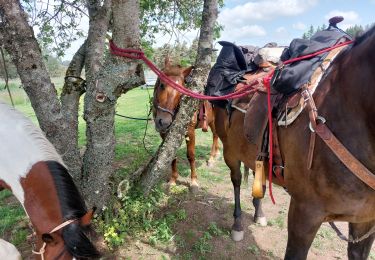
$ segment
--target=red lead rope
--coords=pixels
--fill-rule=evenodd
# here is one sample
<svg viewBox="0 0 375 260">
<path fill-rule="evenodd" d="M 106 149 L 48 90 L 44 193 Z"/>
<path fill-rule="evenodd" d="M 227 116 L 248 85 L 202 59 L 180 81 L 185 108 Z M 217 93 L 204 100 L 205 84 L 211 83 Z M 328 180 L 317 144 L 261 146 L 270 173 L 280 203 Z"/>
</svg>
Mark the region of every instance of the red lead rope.
<svg viewBox="0 0 375 260">
<path fill-rule="evenodd" d="M 259 80 L 255 80 L 248 85 L 244 86 L 239 90 L 230 94 L 218 97 L 209 96 L 197 93 L 180 85 L 172 80 L 167 76 L 160 70 L 146 57 L 142 51 L 130 49 L 123 49 L 118 47 L 114 44 L 112 40 L 110 42 L 110 49 L 112 54 L 123 57 L 134 59 L 138 59 L 143 60 L 150 69 L 159 77 L 161 81 L 170 85 L 178 91 L 183 94 L 191 97 L 203 100 L 220 100 L 233 99 L 248 95 L 248 94 L 253 93 L 258 90 L 253 88 L 255 85 L 259 84 Z"/>
<path fill-rule="evenodd" d="M 259 80 L 255 80 L 248 85 L 246 85 L 241 89 L 230 94 L 218 97 L 209 96 L 197 93 L 182 86 L 172 80 L 160 70 L 146 57 L 142 51 L 133 49 L 124 49 L 117 47 L 110 39 L 110 46 L 111 54 L 132 59 L 136 59 L 143 60 L 148 67 L 159 77 L 161 81 L 170 85 L 182 94 L 195 98 L 203 100 L 222 100 L 233 99 L 248 95 L 257 91 L 254 87 L 255 85 L 259 84 Z M 269 74 L 262 79 L 267 91 L 268 120 L 269 128 L 269 192 L 272 201 L 275 205 L 275 200 L 273 196 L 272 189 L 273 160 L 273 151 L 272 128 L 272 115 L 270 82 L 274 74 L 274 69 Z M 333 46 L 307 55 L 291 59 L 283 62 L 283 65 L 285 65 L 298 61 L 310 58 L 321 54 L 339 47 L 353 43 L 354 41 L 350 40 Z"/>
</svg>

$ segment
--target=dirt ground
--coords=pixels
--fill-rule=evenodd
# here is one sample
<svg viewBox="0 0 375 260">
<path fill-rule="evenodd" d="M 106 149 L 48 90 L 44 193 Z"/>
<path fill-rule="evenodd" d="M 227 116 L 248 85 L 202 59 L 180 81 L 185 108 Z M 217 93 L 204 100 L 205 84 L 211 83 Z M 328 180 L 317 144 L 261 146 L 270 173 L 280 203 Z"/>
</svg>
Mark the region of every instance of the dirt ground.
<svg viewBox="0 0 375 260">
<path fill-rule="evenodd" d="M 287 214 L 290 197 L 282 188 L 274 186 L 273 190 L 277 205 L 273 205 L 268 195 L 264 198 L 263 208 L 268 220 L 268 225 L 263 227 L 253 222 L 254 210 L 251 201 L 251 187 L 244 185 L 241 190 L 241 200 L 243 224 L 245 228 L 245 235 L 243 240 L 239 242 L 232 241 L 230 237 L 230 230 L 233 223 L 233 207 L 234 209 L 232 186 L 229 176 L 229 171 L 217 170 L 224 169 L 223 162 L 218 162 L 222 166 L 209 169 L 204 165 L 200 166 L 201 171 L 208 171 L 209 175 L 200 176 L 200 191 L 194 195 L 190 193 L 180 200 L 176 207 L 185 209 L 187 214 L 186 220 L 178 223 L 174 226 L 173 230 L 178 238 L 166 245 L 160 246 L 152 246 L 146 241 L 139 240 L 130 242 L 122 249 L 116 253 L 118 259 L 253 259 L 283 259 L 287 241 Z M 320 229 L 310 249 L 308 256 L 308 260 L 322 260 L 347 259 L 346 248 L 346 242 L 340 240 L 336 234 L 326 222 Z M 222 232 L 217 236 L 204 237 L 213 222 Z M 347 234 L 347 223 L 336 223 L 343 234 Z M 375 260 L 375 246 L 373 246 L 369 259 Z M 188 185 L 188 178 L 181 178 L 181 185 Z M 177 208 L 171 208 L 166 211 L 173 211 Z M 253 183 L 250 177 L 249 184 Z"/>
<path fill-rule="evenodd" d="M 187 192 L 176 197 L 176 202 L 171 206 L 165 208 L 161 214 L 167 214 L 183 208 L 187 214 L 185 220 L 178 222 L 172 227 L 174 235 L 169 243 L 151 245 L 147 239 L 131 240 L 127 241 L 125 245 L 113 252 L 105 254 L 102 259 L 129 259 L 133 260 L 148 259 L 152 260 L 179 259 L 231 259 L 235 260 L 248 259 L 283 259 L 287 240 L 287 213 L 290 196 L 281 188 L 274 185 L 273 189 L 276 205 L 272 204 L 268 194 L 263 200 L 263 208 L 268 220 L 268 225 L 263 227 L 253 222 L 254 210 L 251 201 L 251 187 L 243 183 L 241 191 L 241 200 L 243 224 L 245 229 L 244 240 L 235 243 L 230 237 L 230 232 L 233 221 L 233 191 L 228 170 L 221 159 L 210 169 L 201 160 L 198 170 L 200 184 L 200 190 L 194 194 L 188 191 L 188 178 L 180 177 L 178 186 Z M 328 260 L 347 259 L 346 252 L 346 243 L 339 238 L 326 222 L 319 231 L 310 249 L 308 256 L 308 260 Z M 31 247 L 26 241 L 18 248 L 22 253 L 24 259 L 32 259 L 30 255 Z M 347 235 L 347 223 L 335 223 L 343 233 Z M 375 260 L 375 244 L 370 254 L 369 260 Z M 18 224 L 27 228 L 27 221 Z M 13 197 L 9 203 L 17 203 Z M 249 181 L 251 186 L 252 181 L 250 176 Z"/>
</svg>

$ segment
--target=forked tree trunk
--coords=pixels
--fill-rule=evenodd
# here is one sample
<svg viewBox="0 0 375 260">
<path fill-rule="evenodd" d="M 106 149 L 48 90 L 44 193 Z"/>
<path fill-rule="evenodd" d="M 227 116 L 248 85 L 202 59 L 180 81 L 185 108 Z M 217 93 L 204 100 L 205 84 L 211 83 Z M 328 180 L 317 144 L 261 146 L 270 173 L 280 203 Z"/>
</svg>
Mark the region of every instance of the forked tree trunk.
<svg viewBox="0 0 375 260">
<path fill-rule="evenodd" d="M 141 177 L 140 184 L 143 189 L 145 194 L 148 194 L 153 187 L 161 180 L 166 178 L 169 172 L 170 166 L 173 159 L 176 155 L 176 151 L 180 146 L 185 135 L 187 127 L 194 113 L 198 109 L 199 100 L 183 97 L 181 103 L 179 110 L 169 132 L 159 148 L 156 155 L 146 167 Z M 198 91 L 202 91 L 206 83 L 209 71 L 211 67 L 211 62 L 213 43 L 214 28 L 218 13 L 218 4 L 217 0 L 205 0 L 202 18 L 202 24 L 200 32 L 198 47 L 198 53 L 195 64 L 195 68 L 192 73 L 192 82 L 187 86 L 190 88 Z"/>
<path fill-rule="evenodd" d="M 41 51 L 32 29 L 27 22 L 27 15 L 21 8 L 19 1 L 0 0 L 0 43 L 5 47 L 17 69 L 22 85 L 28 96 L 35 112 L 41 128 L 45 133 L 47 137 L 54 145 L 63 158 L 68 167 L 75 169 L 76 159 L 74 155 L 79 154 L 76 139 L 76 129 L 71 128 L 74 116 L 65 116 L 75 114 L 73 106 L 66 106 L 63 110 L 58 98 L 57 93 L 54 85 L 51 81 L 47 70 L 44 64 Z"/>
<path fill-rule="evenodd" d="M 84 157 L 84 193 L 86 198 L 90 204 L 98 206 L 101 208 L 106 205 L 111 195 L 110 178 L 114 172 L 113 164 L 115 148 L 114 119 L 116 102 L 120 95 L 130 89 L 138 86 L 144 82 L 139 61 L 131 60 L 124 60 L 123 58 L 109 55 L 103 67 L 97 66 L 94 60 L 89 60 L 87 74 L 87 92 L 85 98 L 85 106 L 84 117 L 87 123 L 87 145 Z M 140 49 L 139 21 L 139 0 L 133 0 L 125 1 L 117 0 L 112 0 L 113 25 L 113 40 L 116 45 L 123 48 Z M 91 42 L 97 40 L 88 38 L 89 47 Z M 93 50 L 97 50 L 100 46 L 96 46 Z M 96 57 L 91 54 L 90 57 L 93 59 Z M 94 32 L 88 35 L 95 36 Z M 99 37 L 104 37 L 101 32 Z M 103 27 L 99 28 L 105 32 Z"/>
</svg>

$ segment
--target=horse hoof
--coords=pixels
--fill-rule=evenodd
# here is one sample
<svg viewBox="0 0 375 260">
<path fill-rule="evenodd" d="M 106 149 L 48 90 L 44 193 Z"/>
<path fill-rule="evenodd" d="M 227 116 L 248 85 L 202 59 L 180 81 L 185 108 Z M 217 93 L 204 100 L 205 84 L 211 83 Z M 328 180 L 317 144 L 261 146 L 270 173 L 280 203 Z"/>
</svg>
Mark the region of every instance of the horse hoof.
<svg viewBox="0 0 375 260">
<path fill-rule="evenodd" d="M 199 190 L 199 185 L 196 183 L 192 183 L 190 186 L 190 191 L 193 193 L 197 193 Z"/>
<path fill-rule="evenodd" d="M 244 231 L 239 231 L 233 230 L 231 231 L 231 235 L 232 239 L 236 242 L 240 242 L 239 241 L 243 240 L 244 236 Z"/>
<path fill-rule="evenodd" d="M 266 217 L 256 217 L 255 219 L 255 223 L 260 224 L 260 226 L 264 227 L 267 226 L 267 221 Z"/>
</svg>

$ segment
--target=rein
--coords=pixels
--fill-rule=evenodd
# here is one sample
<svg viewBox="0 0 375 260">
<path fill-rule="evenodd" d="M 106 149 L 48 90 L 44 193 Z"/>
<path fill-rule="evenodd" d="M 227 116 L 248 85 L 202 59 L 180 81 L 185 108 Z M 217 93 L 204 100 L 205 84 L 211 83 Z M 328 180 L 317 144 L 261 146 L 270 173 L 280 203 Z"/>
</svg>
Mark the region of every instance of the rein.
<svg viewBox="0 0 375 260">
<path fill-rule="evenodd" d="M 51 234 L 57 231 L 74 222 L 78 220 L 76 219 L 71 219 L 73 220 L 68 220 L 59 225 L 50 231 L 49 234 Z M 43 242 L 43 244 L 39 251 L 36 251 L 32 250 L 32 253 L 38 255 L 40 255 L 42 260 L 44 260 L 44 255 L 47 244 L 46 242 Z"/>
</svg>

